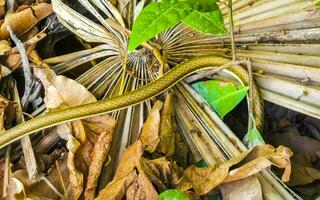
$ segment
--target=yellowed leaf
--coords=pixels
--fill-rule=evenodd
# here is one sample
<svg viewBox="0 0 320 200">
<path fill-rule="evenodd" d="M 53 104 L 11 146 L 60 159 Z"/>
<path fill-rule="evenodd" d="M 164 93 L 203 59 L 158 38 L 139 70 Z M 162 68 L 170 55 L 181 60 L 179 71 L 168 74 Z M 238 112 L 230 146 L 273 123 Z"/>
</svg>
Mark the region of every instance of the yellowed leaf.
<svg viewBox="0 0 320 200">
<path fill-rule="evenodd" d="M 280 146 L 276 149 L 269 145 L 262 145 L 256 147 L 241 154 L 231 159 L 225 163 L 221 165 L 217 165 L 206 168 L 199 168 L 192 166 L 185 170 L 183 177 L 179 183 L 179 190 L 185 191 L 193 188 L 198 195 L 202 195 L 207 193 L 222 183 L 226 183 L 243 179 L 261 171 L 263 169 L 272 165 L 274 165 L 280 168 L 285 168 L 285 171 L 282 180 L 285 181 L 288 179 L 288 175 L 290 175 L 291 169 L 290 157 L 292 156 L 291 150 L 285 147 Z M 241 167 L 229 171 L 230 167 L 236 165 Z"/>
<path fill-rule="evenodd" d="M 141 141 L 143 145 L 143 149 L 151 153 L 155 151 L 160 141 L 159 135 L 160 121 L 160 111 L 162 107 L 163 103 L 160 101 L 156 101 L 148 116 L 148 117 L 142 129 L 140 137 Z"/>
<path fill-rule="evenodd" d="M 141 199 L 148 200 L 156 200 L 158 195 L 152 184 L 149 180 L 145 175 L 144 173 L 140 173 L 135 179 L 133 183 L 131 184 L 127 190 L 126 195 L 126 199 L 129 200 L 143 200 Z"/>
<path fill-rule="evenodd" d="M 105 199 L 112 200 L 122 200 L 122 199 L 126 193 L 126 192 L 128 188 L 133 182 L 137 176 L 137 175 L 134 169 L 132 171 L 122 177 L 119 178 L 109 183 L 105 188 L 101 190 L 96 200 L 107 200 Z"/>
<path fill-rule="evenodd" d="M 127 175 L 135 168 L 136 164 L 140 159 L 143 153 L 143 151 L 142 144 L 140 140 L 138 140 L 127 148 L 123 154 L 123 156 L 122 156 L 117 169 L 113 180 L 116 180 Z"/>
<path fill-rule="evenodd" d="M 141 173 L 145 174 L 148 178 L 155 186 L 157 190 L 157 191 L 161 192 L 169 188 L 175 188 L 179 179 L 181 178 L 183 173 L 183 169 L 179 167 L 173 162 L 169 162 L 166 158 L 167 157 L 163 157 L 156 159 L 150 160 L 142 157 L 137 165 L 137 167 L 140 175 Z"/>
<path fill-rule="evenodd" d="M 174 123 L 173 116 L 173 103 L 172 101 L 173 97 L 172 93 L 168 93 L 165 100 L 164 105 L 161 111 L 160 130 L 159 134 L 160 140 L 158 148 L 158 152 L 162 153 L 167 156 L 170 156 L 174 154 L 175 150 L 175 128 L 173 124 Z"/>
</svg>

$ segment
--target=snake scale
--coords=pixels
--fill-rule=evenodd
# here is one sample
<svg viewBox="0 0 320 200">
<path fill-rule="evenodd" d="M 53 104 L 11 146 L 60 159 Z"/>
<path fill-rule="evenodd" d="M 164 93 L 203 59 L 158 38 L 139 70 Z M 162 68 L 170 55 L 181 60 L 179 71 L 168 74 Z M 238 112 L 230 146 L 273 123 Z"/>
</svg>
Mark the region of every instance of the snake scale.
<svg viewBox="0 0 320 200">
<path fill-rule="evenodd" d="M 145 86 L 123 95 L 100 101 L 75 107 L 63 109 L 40 116 L 34 118 L 16 126 L 0 134 L 0 149 L 11 143 L 20 139 L 25 136 L 33 133 L 62 123 L 93 116 L 103 114 L 128 107 L 139 103 L 158 95 L 168 89 L 187 76 L 201 69 L 207 68 L 211 68 L 223 65 L 231 61 L 227 58 L 215 56 L 210 56 L 206 57 L 191 59 L 176 66 L 160 78 Z M 263 120 L 263 112 L 262 101 L 258 89 L 254 83 L 253 85 L 253 114 L 256 120 L 256 126 L 261 128 Z M 235 74 L 247 85 L 249 82 L 249 76 L 247 71 L 241 66 L 234 65 L 227 69 Z"/>
</svg>

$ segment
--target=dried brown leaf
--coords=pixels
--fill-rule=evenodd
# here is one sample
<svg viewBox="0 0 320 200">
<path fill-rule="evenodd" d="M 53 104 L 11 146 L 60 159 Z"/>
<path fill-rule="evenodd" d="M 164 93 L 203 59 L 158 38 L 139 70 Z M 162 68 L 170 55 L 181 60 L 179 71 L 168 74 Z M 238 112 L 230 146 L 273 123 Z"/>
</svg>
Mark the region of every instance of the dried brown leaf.
<svg viewBox="0 0 320 200">
<path fill-rule="evenodd" d="M 34 71 L 35 75 L 39 78 L 44 86 L 45 90 L 45 95 L 46 93 L 45 100 L 46 106 L 49 110 L 54 109 L 66 107 L 71 107 L 78 106 L 83 104 L 95 102 L 96 98 L 83 86 L 75 81 L 64 76 L 59 75 L 57 76 L 52 70 L 43 68 L 35 68 Z"/>
<path fill-rule="evenodd" d="M 160 140 L 157 151 L 164 154 L 164 155 L 169 156 L 173 155 L 175 151 L 175 128 L 173 124 L 174 123 L 173 118 L 173 103 L 172 101 L 173 97 L 172 93 L 168 93 L 168 94 L 164 103 L 164 105 L 161 111 L 160 130 L 159 134 Z"/>
<path fill-rule="evenodd" d="M 133 182 L 137 176 L 135 170 L 133 170 L 127 174 L 126 175 L 115 180 L 109 183 L 105 188 L 101 190 L 96 200 L 106 200 L 104 199 L 113 200 L 121 200 L 124 196 L 125 195 L 128 188 Z"/>
<path fill-rule="evenodd" d="M 183 169 L 177 166 L 174 162 L 170 162 L 164 157 L 159 158 L 157 159 L 149 160 L 145 158 L 141 157 L 141 158 L 137 166 L 139 173 L 142 173 L 146 175 L 150 181 L 154 184 L 157 189 L 157 191 L 161 192 L 169 188 L 175 188 L 177 184 L 179 179 L 182 177 L 183 173 Z"/>
<path fill-rule="evenodd" d="M 143 145 L 143 149 L 148 152 L 152 153 L 156 150 L 158 145 L 160 141 L 159 135 L 160 123 L 160 111 L 162 107 L 163 103 L 160 101 L 156 101 L 148 116 L 148 117 L 142 129 L 140 137 L 141 141 Z"/>
<path fill-rule="evenodd" d="M 37 197 L 40 199 L 59 199 L 59 196 L 50 188 L 46 182 L 42 180 L 38 182 L 31 182 L 29 178 L 26 170 L 18 170 L 13 173 L 13 177 L 20 181 L 25 191 L 27 197 L 33 199 L 35 198 L 33 197 Z M 57 167 L 55 165 L 49 172 L 47 178 L 50 182 L 59 192 L 63 194 L 63 190 L 62 186 Z M 67 162 L 67 156 L 64 156 L 62 159 L 57 162 L 61 173 L 62 178 L 63 177 L 68 177 Z M 63 178 L 65 186 L 69 184 L 69 180 L 68 179 L 64 179 Z"/>
<path fill-rule="evenodd" d="M 70 184 L 71 188 L 70 194 L 70 199 L 78 199 L 81 195 L 84 189 L 84 185 L 86 182 L 86 198 L 90 199 L 94 198 L 97 184 L 101 171 L 103 165 L 107 156 L 112 137 L 115 121 L 110 115 L 103 115 L 102 116 L 92 117 L 87 119 L 74 121 L 69 124 L 62 124 L 57 126 L 57 131 L 61 137 L 67 140 L 67 147 L 69 151 L 68 158 L 68 164 Z M 51 110 L 58 109 L 65 107 L 71 107 L 96 101 L 95 97 L 80 84 L 73 80 L 63 76 L 57 76 L 53 71 L 48 68 L 35 68 L 35 74 L 43 83 L 45 90 L 45 101 L 47 108 Z"/>
<path fill-rule="evenodd" d="M 152 184 L 149 180 L 144 173 L 140 173 L 135 179 L 133 183 L 131 184 L 127 190 L 126 195 L 126 199 L 129 200 L 156 200 L 158 195 Z"/>
<path fill-rule="evenodd" d="M 250 177 L 240 180 L 228 183 L 222 184 L 219 187 L 222 194 L 223 200 L 236 200 L 240 199 L 253 200 L 262 200 L 262 191 L 260 183 L 257 177 L 251 176 Z"/>
<path fill-rule="evenodd" d="M 4 22 L 1 26 L 0 31 L 0 39 L 7 39 L 9 38 L 9 34 L 7 30 L 7 25 L 10 25 L 13 29 L 13 30 L 17 35 L 21 35 L 29 30 L 41 20 L 48 16 L 53 12 L 51 4 L 43 3 L 39 4 L 15 13 L 7 13 L 5 17 Z"/>
<path fill-rule="evenodd" d="M 312 166 L 311 160 L 308 156 L 300 154 L 295 154 L 292 158 L 292 174 L 289 182 L 288 183 L 289 186 L 299 186 L 306 185 L 312 183 L 317 180 L 320 180 L 320 170 L 317 169 Z"/>
<path fill-rule="evenodd" d="M 250 176 L 261 171 L 263 169 L 272 165 L 274 165 L 280 168 L 285 168 L 285 171 L 282 177 L 282 181 L 287 181 L 290 175 L 291 169 L 290 158 L 292 154 L 291 150 L 285 147 L 280 146 L 276 149 L 269 145 L 262 145 L 256 147 L 241 154 L 231 159 L 224 164 L 220 165 L 211 166 L 207 168 L 198 168 L 194 166 L 189 167 L 184 173 L 183 177 L 179 183 L 179 190 L 185 191 L 193 188 L 197 194 L 202 195 L 207 193 L 222 183 L 226 183 L 239 180 Z M 230 171 L 229 172 L 230 167 L 235 166 L 235 165 L 239 167 Z"/>
<path fill-rule="evenodd" d="M 310 137 L 305 136 L 301 136 L 299 132 L 296 127 L 288 127 L 285 132 L 280 134 L 275 134 L 270 136 L 271 144 L 275 146 L 282 145 L 283 145 L 291 149 L 294 153 L 295 154 L 306 154 L 314 158 L 316 157 L 315 153 L 320 150 L 320 142 Z"/>
<path fill-rule="evenodd" d="M 120 161 L 113 180 L 116 180 L 129 174 L 135 167 L 137 163 L 140 159 L 143 153 L 142 143 L 141 143 L 140 139 L 133 144 L 128 147 L 123 154 L 123 155 Z"/>
<path fill-rule="evenodd" d="M 86 199 L 91 200 L 89 199 L 94 199 L 95 195 L 95 191 L 98 184 L 99 177 L 102 170 L 103 165 L 106 159 L 109 152 L 110 146 L 115 125 L 115 121 L 112 117 L 108 116 L 104 115 L 106 116 L 102 116 L 88 119 L 86 123 L 90 120 L 91 124 L 97 125 L 99 122 L 99 126 L 93 126 L 93 130 L 100 134 L 98 139 L 93 149 L 91 156 L 92 156 L 92 160 L 90 164 L 86 187 L 84 195 Z"/>
<path fill-rule="evenodd" d="M 9 102 L 8 100 L 0 95 L 0 132 L 4 131 L 5 129 L 4 124 L 5 110 Z"/>
</svg>

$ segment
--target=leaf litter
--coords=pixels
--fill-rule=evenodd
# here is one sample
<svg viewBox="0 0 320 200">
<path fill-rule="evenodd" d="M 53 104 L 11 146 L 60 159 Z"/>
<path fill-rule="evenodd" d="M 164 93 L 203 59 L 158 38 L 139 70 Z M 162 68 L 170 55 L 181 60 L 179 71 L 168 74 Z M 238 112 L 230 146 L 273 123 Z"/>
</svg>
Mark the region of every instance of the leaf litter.
<svg viewBox="0 0 320 200">
<path fill-rule="evenodd" d="M 20 153 L 16 144 L 12 145 L 11 162 L 8 166 L 4 166 L 5 156 L 1 157 L 1 172 L 9 171 L 10 177 L 1 176 L 1 188 L 9 188 L 1 191 L 9 199 L 128 199 L 133 200 L 178 198 L 200 199 L 210 196 L 213 191 L 220 189 L 223 199 L 234 199 L 240 195 L 244 198 L 255 199 L 262 199 L 262 191 L 261 186 L 255 174 L 270 167 L 282 169 L 276 171 L 284 182 L 300 191 L 307 191 L 301 187 L 313 184 L 320 180 L 319 165 L 319 148 L 320 128 L 314 119 L 304 119 L 302 123 L 298 123 L 297 116 L 277 116 L 278 123 L 271 129 L 266 125 L 268 131 L 273 132 L 267 140 L 272 145 L 260 145 L 231 158 L 223 163 L 205 167 L 197 167 L 179 127 L 174 115 L 175 111 L 173 107 L 174 93 L 168 92 L 161 100 L 153 101 L 147 116 L 141 129 L 138 139 L 126 148 L 119 161 L 111 181 L 104 185 L 99 182 L 104 177 L 103 170 L 113 158 L 110 154 L 116 127 L 117 117 L 108 114 L 75 121 L 57 126 L 43 133 L 50 135 L 57 134 L 63 139 L 49 147 L 47 152 L 36 151 L 36 156 L 38 167 L 43 173 L 43 178 L 37 182 L 30 180 L 26 168 L 26 163 Z M 55 71 L 39 57 L 37 44 L 45 37 L 49 37 L 43 31 L 51 28 L 47 23 L 48 16 L 53 13 L 51 4 L 41 1 L 19 5 L 18 9 L 11 8 L 6 12 L 5 1 L 0 0 L 0 54 L 1 58 L 0 71 L 0 81 L 12 79 L 11 73 L 19 73 L 22 63 L 22 57 L 17 49 L 10 41 L 10 35 L 7 30 L 7 25 L 11 26 L 16 35 L 23 41 L 27 55 L 33 69 L 33 76 L 41 81 L 42 88 L 38 95 L 37 101 L 43 102 L 46 108 L 45 112 L 50 112 L 61 109 L 96 102 L 96 97 L 83 85 L 69 77 L 74 77 L 73 71 L 65 76 L 57 75 Z M 10 95 L 3 95 L 9 98 L 0 96 L 0 132 L 11 126 L 12 120 L 7 120 L 14 107 Z M 223 119 L 245 96 L 249 87 L 241 87 L 239 94 L 230 94 L 238 97 L 237 102 L 225 109 L 220 106 L 221 102 L 212 102 L 212 106 Z M 45 138 L 41 132 L 34 140 L 45 142 Z M 122 1 L 112 1 L 112 6 L 124 6 Z M 7 94 L 5 87 L 1 85 L 1 94 Z M 250 191 L 252 196 L 248 197 L 243 191 Z M 36 110 L 39 104 L 34 103 L 32 111 Z M 272 116 L 282 112 L 278 108 Z M 126 11 L 123 9 L 120 14 L 125 15 Z M 117 31 L 124 31 L 119 26 Z M 312 136 L 305 134 L 312 131 Z M 219 30 L 220 34 L 226 30 Z"/>
</svg>

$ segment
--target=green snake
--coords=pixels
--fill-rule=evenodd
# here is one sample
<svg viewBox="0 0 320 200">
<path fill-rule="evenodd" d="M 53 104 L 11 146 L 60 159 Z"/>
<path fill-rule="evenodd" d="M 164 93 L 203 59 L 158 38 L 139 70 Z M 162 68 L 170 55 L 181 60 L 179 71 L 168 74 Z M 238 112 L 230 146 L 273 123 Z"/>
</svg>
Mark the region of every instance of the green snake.
<svg viewBox="0 0 320 200">
<path fill-rule="evenodd" d="M 40 116 L 34 118 L 16 126 L 0 134 L 0 148 L 20 139 L 25 136 L 33 133 L 62 123 L 107 113 L 125 108 L 134 105 L 138 104 L 146 100 L 156 96 L 167 90 L 178 82 L 192 73 L 205 68 L 213 68 L 230 63 L 229 59 L 223 57 L 211 56 L 206 57 L 202 57 L 194 59 L 191 59 L 176 66 L 170 70 L 160 78 L 149 84 L 136 90 L 130 92 L 119 96 L 75 107 L 63 109 Z M 263 120 L 263 112 L 262 101 L 260 97 L 258 89 L 254 83 L 253 86 L 253 114 L 256 120 L 256 126 L 261 127 Z M 248 85 L 249 81 L 249 76 L 247 71 L 240 66 L 232 65 L 227 69 L 235 74 L 242 80 L 244 84 Z"/>
</svg>

